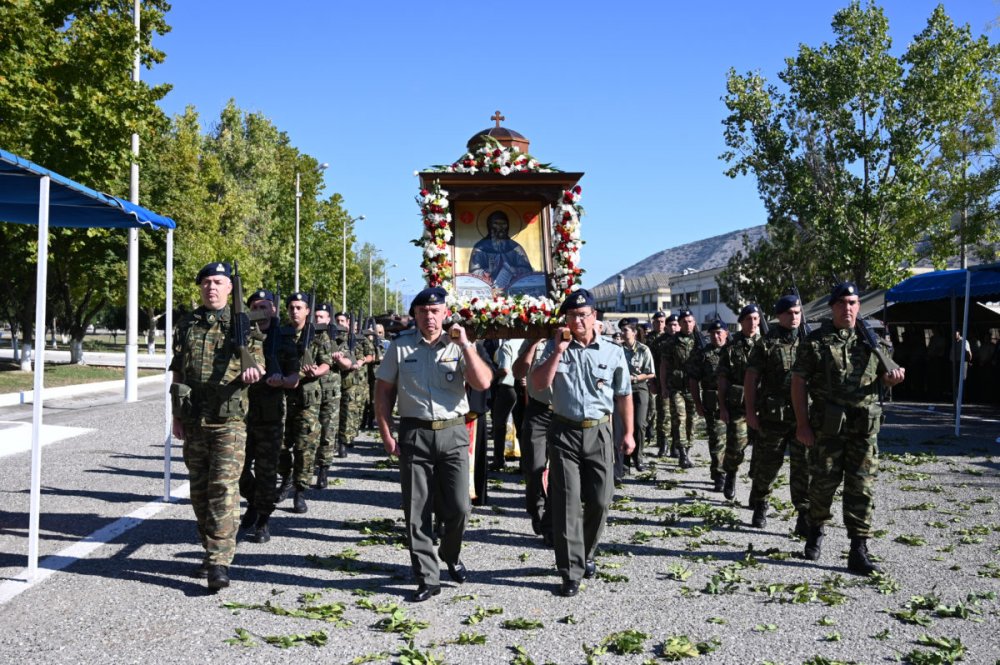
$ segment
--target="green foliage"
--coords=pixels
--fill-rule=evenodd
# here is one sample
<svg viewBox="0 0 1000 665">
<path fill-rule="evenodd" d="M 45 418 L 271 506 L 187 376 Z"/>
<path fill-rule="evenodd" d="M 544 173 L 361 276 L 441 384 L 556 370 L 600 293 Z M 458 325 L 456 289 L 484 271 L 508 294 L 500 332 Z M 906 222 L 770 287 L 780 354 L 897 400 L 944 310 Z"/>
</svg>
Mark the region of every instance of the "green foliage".
<svg viewBox="0 0 1000 665">
<path fill-rule="evenodd" d="M 601 641 L 601 645 L 606 647 L 609 652 L 619 655 L 623 655 L 641 653 L 644 649 L 645 642 L 650 636 L 639 631 L 629 629 L 613 633 L 607 636 Z"/>
<path fill-rule="evenodd" d="M 514 656 L 509 663 L 512 665 L 535 665 L 535 664 L 524 647 L 520 645 L 513 645 L 510 650 L 514 651 Z"/>
<path fill-rule="evenodd" d="M 714 652 L 721 644 L 720 640 L 714 639 L 694 643 L 687 635 L 668 636 L 659 647 L 660 655 L 664 660 L 675 661 L 687 658 L 695 658 Z"/>
<path fill-rule="evenodd" d="M 391 615 L 377 622 L 374 626 L 377 630 L 389 633 L 399 633 L 411 640 L 417 632 L 427 628 L 430 624 L 426 622 L 413 619 L 407 616 L 404 610 L 397 608 L 391 612 Z"/>
<path fill-rule="evenodd" d="M 325 631 L 319 630 L 304 634 L 297 634 L 266 636 L 262 638 L 267 643 L 280 648 L 288 648 L 309 645 L 317 647 L 321 647 L 326 645 L 329 637 Z"/>
<path fill-rule="evenodd" d="M 323 605 L 310 605 L 308 601 L 300 601 L 301 607 L 297 609 L 289 609 L 273 604 L 269 600 L 262 604 L 247 604 L 230 601 L 223 602 L 222 607 L 233 610 L 247 609 L 263 611 L 277 616 L 281 616 L 322 621 L 334 624 L 339 627 L 351 626 L 351 622 L 342 618 L 346 606 L 342 603 L 335 603 Z"/>
<path fill-rule="evenodd" d="M 544 627 L 543 623 L 538 620 L 523 618 L 505 619 L 501 624 L 502 628 L 510 630 L 532 630 L 542 628 Z"/>
<path fill-rule="evenodd" d="M 225 643 L 236 646 L 249 647 L 253 647 L 257 646 L 253 640 L 250 632 L 243 628 L 237 628 L 235 632 L 236 637 L 224 640 Z"/>
<path fill-rule="evenodd" d="M 963 659 L 965 652 L 965 647 L 958 638 L 934 637 L 927 634 L 923 634 L 916 639 L 920 645 L 934 647 L 933 651 L 912 650 L 903 656 L 904 662 L 914 665 L 949 665 Z"/>
<path fill-rule="evenodd" d="M 481 606 L 477 606 L 472 614 L 465 618 L 461 623 L 468 625 L 475 625 L 480 623 L 486 618 L 490 616 L 498 615 L 503 613 L 503 607 L 496 607 L 486 608 Z"/>
<path fill-rule="evenodd" d="M 398 656 L 400 665 L 442 665 L 444 661 L 431 652 L 418 650 L 411 639 L 408 644 L 400 649 Z"/>
</svg>

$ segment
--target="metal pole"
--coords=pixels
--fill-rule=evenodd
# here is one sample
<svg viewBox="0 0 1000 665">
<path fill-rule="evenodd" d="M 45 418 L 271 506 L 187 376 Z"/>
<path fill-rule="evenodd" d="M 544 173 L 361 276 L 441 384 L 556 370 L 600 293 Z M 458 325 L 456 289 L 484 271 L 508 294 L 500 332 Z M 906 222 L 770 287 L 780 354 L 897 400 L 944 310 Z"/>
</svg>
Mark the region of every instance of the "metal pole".
<svg viewBox="0 0 1000 665">
<path fill-rule="evenodd" d="M 387 289 L 388 267 L 384 270 L 383 279 L 383 313 L 387 313 Z"/>
<path fill-rule="evenodd" d="M 298 293 L 300 286 L 300 200 L 302 194 L 300 188 L 300 174 L 296 170 L 295 179 L 295 234 L 294 277 L 294 290 Z"/>
<path fill-rule="evenodd" d="M 342 239 L 343 243 L 342 262 L 342 303 L 341 312 L 347 312 L 346 299 L 346 253 L 347 245 L 346 241 L 347 217 L 345 215 L 342 227 Z"/>
<path fill-rule="evenodd" d="M 368 257 L 369 279 L 369 289 L 368 312 L 370 316 L 372 312 L 372 281 L 373 277 L 372 268 L 372 251 L 369 247 Z"/>
<path fill-rule="evenodd" d="M 164 461 L 164 502 L 169 502 L 171 498 L 172 433 L 172 405 L 169 393 L 172 380 L 170 369 L 173 341 L 172 337 L 173 315 L 172 309 L 173 289 L 173 229 L 167 229 L 165 269 L 166 273 L 165 296 L 165 371 L 164 383 L 165 417 Z"/>
<path fill-rule="evenodd" d="M 125 357 L 125 402 L 137 402 L 137 353 L 139 248 L 138 228 L 133 227 L 128 230 L 127 319 Z M 131 148 L 133 159 L 130 169 L 130 201 L 135 204 L 139 204 L 139 136 L 134 132 L 131 136 Z M 133 9 L 136 45 L 133 65 L 132 82 L 138 84 L 140 77 L 140 0 L 135 0 Z"/>
<path fill-rule="evenodd" d="M 971 272 L 966 268 L 965 300 L 964 304 L 962 332 L 960 346 L 958 350 L 959 372 L 959 377 L 957 389 L 956 415 L 955 418 L 955 437 L 959 436 L 960 432 L 960 422 L 964 388 L 964 381 L 966 373 L 965 350 L 968 338 L 968 322 L 969 316 L 971 281 Z"/>
</svg>

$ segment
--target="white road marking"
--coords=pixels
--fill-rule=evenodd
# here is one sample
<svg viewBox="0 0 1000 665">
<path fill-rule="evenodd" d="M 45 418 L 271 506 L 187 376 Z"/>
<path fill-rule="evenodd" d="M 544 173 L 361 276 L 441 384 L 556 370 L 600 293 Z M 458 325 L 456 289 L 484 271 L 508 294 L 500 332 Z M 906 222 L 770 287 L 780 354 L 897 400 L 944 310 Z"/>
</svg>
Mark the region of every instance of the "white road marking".
<svg viewBox="0 0 1000 665">
<path fill-rule="evenodd" d="M 32 422 L 16 421 L 0 421 L 0 457 L 7 456 L 31 450 L 32 429 Z M 43 447 L 53 443 L 93 431 L 93 429 L 52 425 L 43 423 L 41 429 L 40 442 Z"/>
</svg>

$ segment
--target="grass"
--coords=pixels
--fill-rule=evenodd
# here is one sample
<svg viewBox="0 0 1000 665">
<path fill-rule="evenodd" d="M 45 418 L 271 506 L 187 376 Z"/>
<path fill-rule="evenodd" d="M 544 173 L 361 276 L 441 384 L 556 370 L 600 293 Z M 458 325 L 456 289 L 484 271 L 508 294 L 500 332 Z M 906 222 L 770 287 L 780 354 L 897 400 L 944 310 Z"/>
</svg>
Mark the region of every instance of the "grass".
<svg viewBox="0 0 1000 665">
<path fill-rule="evenodd" d="M 44 375 L 44 384 L 46 388 L 104 381 L 121 380 L 125 378 L 124 367 L 102 367 L 83 365 L 55 364 L 46 364 Z M 32 390 L 34 386 L 34 375 L 30 372 L 21 372 L 18 364 L 8 362 L 0 362 L 0 394 Z M 147 370 L 138 370 L 139 377 L 163 374 L 161 370 Z"/>
</svg>

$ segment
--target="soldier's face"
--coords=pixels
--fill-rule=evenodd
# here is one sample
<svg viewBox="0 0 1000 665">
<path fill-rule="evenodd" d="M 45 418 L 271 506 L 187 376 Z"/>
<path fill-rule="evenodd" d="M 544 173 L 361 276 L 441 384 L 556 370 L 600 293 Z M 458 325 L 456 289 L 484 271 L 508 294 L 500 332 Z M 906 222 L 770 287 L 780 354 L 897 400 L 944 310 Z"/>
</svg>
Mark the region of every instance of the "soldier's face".
<svg viewBox="0 0 1000 665">
<path fill-rule="evenodd" d="M 728 331 L 725 329 L 721 329 L 719 330 L 715 330 L 710 333 L 711 335 L 712 341 L 717 347 L 721 347 L 725 345 L 728 335 Z"/>
<path fill-rule="evenodd" d="M 348 322 L 349 324 L 347 317 L 339 314 L 336 318 L 336 323 L 337 325 L 346 329 L 349 327 Z"/>
<path fill-rule="evenodd" d="M 300 329 L 304 326 L 309 315 L 310 310 L 304 301 L 294 300 L 288 304 L 288 313 L 293 325 L 298 329 Z"/>
<path fill-rule="evenodd" d="M 206 308 L 218 310 L 224 307 L 232 290 L 232 283 L 229 277 L 222 276 L 208 276 L 203 278 L 199 286 L 202 303 Z"/>
<path fill-rule="evenodd" d="M 325 325 L 330 323 L 330 312 L 323 310 L 319 310 L 316 312 L 315 319 L 317 324 Z"/>
<path fill-rule="evenodd" d="M 687 334 L 691 333 L 694 329 L 695 321 L 693 316 L 687 316 L 679 319 L 680 331 L 682 333 Z"/>
<path fill-rule="evenodd" d="M 270 318 L 274 316 L 275 312 L 275 308 L 272 302 L 267 299 L 258 299 L 251 304 L 250 307 L 251 311 L 258 312 L 264 312 L 266 316 Z"/>
<path fill-rule="evenodd" d="M 585 342 L 591 339 L 596 328 L 595 313 L 593 309 L 589 307 L 584 307 L 568 311 L 565 316 L 567 325 L 573 335 L 578 341 Z"/>
<path fill-rule="evenodd" d="M 670 334 L 676 334 L 680 329 L 680 325 L 678 321 L 670 321 L 668 328 Z"/>
<path fill-rule="evenodd" d="M 760 321 L 760 314 L 754 312 L 747 315 L 740 321 L 741 331 L 745 336 L 752 336 L 757 333 Z"/>
<path fill-rule="evenodd" d="M 781 326 L 787 329 L 797 328 L 801 323 L 802 314 L 801 313 L 801 307 L 793 307 L 788 310 L 777 315 L 778 321 Z"/>
<path fill-rule="evenodd" d="M 860 299 L 856 296 L 845 296 L 839 299 L 832 304 L 832 313 L 834 326 L 841 329 L 853 328 L 856 322 L 860 307 Z"/>
<path fill-rule="evenodd" d="M 655 333 L 660 333 L 664 331 L 666 327 L 665 320 L 664 318 L 653 318 L 652 328 Z"/>
<path fill-rule="evenodd" d="M 626 342 L 630 345 L 634 344 L 636 340 L 637 334 L 635 330 L 627 326 L 623 331 L 623 335 Z"/>
<path fill-rule="evenodd" d="M 415 312 L 416 324 L 423 337 L 431 340 L 436 339 L 442 330 L 443 322 L 448 313 L 448 309 L 442 304 L 435 304 L 433 305 L 422 305 L 415 307 Z"/>
</svg>

